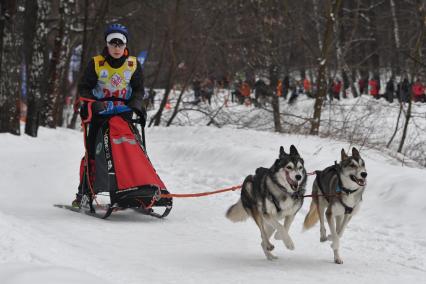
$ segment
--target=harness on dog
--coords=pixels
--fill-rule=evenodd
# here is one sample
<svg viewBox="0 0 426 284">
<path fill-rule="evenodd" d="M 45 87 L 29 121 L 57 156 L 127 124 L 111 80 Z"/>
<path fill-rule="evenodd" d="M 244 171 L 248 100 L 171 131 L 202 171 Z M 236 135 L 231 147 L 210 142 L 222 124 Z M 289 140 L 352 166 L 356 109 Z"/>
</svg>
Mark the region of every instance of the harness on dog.
<svg viewBox="0 0 426 284">
<path fill-rule="evenodd" d="M 268 191 L 267 192 L 265 198 L 262 205 L 263 205 L 263 213 L 265 214 L 267 213 L 266 208 L 266 198 L 270 200 L 274 205 L 276 209 L 277 213 L 281 212 L 282 210 L 277 199 L 273 194 Z M 262 178 L 264 176 L 270 176 L 270 170 L 268 169 L 263 168 L 263 170 L 259 171 L 259 169 L 256 170 L 256 175 L 260 174 L 262 175 L 258 178 Z M 263 180 L 263 188 L 267 188 L 266 182 L 266 178 L 264 179 Z"/>
<path fill-rule="evenodd" d="M 256 169 L 255 174 L 253 178 L 253 185 L 255 188 L 267 188 L 266 181 L 265 177 L 269 177 L 272 181 L 280 190 L 291 198 L 295 200 L 303 200 L 304 194 L 304 189 L 302 188 L 295 192 L 291 193 L 276 180 L 271 169 L 267 168 L 259 167 L 261 168 Z M 264 200 L 262 205 L 263 209 L 263 213 L 267 214 L 266 207 L 266 198 L 273 203 L 275 207 L 277 212 L 281 212 L 282 208 L 280 206 L 279 201 L 271 192 L 267 191 L 263 193 Z M 261 187 L 260 186 L 261 181 L 263 186 Z"/>
<path fill-rule="evenodd" d="M 278 200 L 268 191 L 263 191 L 260 189 L 265 188 L 266 188 L 266 179 L 264 179 L 264 177 L 269 175 L 269 169 L 261 167 L 256 169 L 255 174 L 256 175 L 251 176 L 251 181 L 253 184 L 253 188 L 255 188 L 259 189 L 259 191 L 255 190 L 254 193 L 256 194 L 260 194 L 260 198 L 261 196 L 263 201 L 262 204 L 262 210 L 265 215 L 267 213 L 266 206 L 266 199 L 270 200 L 274 205 L 278 213 L 279 212 L 281 211 Z M 243 200 L 243 195 L 242 198 Z"/>
<path fill-rule="evenodd" d="M 268 174 L 267 174 L 275 185 L 284 193 L 294 200 L 303 200 L 304 195 L 304 191 L 303 189 L 299 189 L 298 191 L 292 193 L 288 192 L 286 188 L 281 185 L 272 174 L 270 170 L 268 168 Z M 269 198 L 274 204 L 276 208 L 277 212 L 283 211 L 279 205 L 279 202 L 273 194 L 269 193 Z M 266 207 L 264 203 L 264 211 L 266 214 Z M 266 183 L 266 179 L 265 178 L 264 183 Z"/>
<path fill-rule="evenodd" d="M 347 206 L 343 201 L 342 198 L 339 198 L 339 201 L 341 204 L 345 209 L 345 214 L 351 214 L 354 208 L 352 207 Z"/>
<path fill-rule="evenodd" d="M 343 192 L 347 193 L 348 195 L 357 191 L 358 189 L 354 190 L 350 190 L 342 186 L 342 182 L 340 178 L 340 167 L 337 163 L 335 160 L 335 166 L 329 168 L 337 173 L 336 174 L 338 180 L 335 191 L 338 195 L 338 200 L 344 208 L 345 210 L 345 214 L 350 214 L 352 213 L 354 208 L 349 206 L 344 203 L 342 199 L 341 194 Z M 323 171 L 316 171 L 318 183 L 317 183 L 320 190 L 322 194 L 329 203 L 330 201 L 328 197 L 327 199 L 327 196 L 324 191 L 322 185 L 321 186 L 320 173 Z"/>
</svg>

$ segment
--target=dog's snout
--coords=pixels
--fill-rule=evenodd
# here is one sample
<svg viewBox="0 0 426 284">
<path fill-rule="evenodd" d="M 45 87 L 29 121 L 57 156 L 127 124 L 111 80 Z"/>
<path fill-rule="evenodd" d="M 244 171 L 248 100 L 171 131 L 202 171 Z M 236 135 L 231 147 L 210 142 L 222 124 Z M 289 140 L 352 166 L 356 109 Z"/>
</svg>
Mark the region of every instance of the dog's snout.
<svg viewBox="0 0 426 284">
<path fill-rule="evenodd" d="M 296 180 L 299 180 L 297 181 L 301 180 L 302 176 L 301 175 L 297 175 L 295 176 Z"/>
<path fill-rule="evenodd" d="M 362 178 L 366 178 L 367 176 L 367 172 L 361 172 L 361 174 L 360 174 Z"/>
</svg>

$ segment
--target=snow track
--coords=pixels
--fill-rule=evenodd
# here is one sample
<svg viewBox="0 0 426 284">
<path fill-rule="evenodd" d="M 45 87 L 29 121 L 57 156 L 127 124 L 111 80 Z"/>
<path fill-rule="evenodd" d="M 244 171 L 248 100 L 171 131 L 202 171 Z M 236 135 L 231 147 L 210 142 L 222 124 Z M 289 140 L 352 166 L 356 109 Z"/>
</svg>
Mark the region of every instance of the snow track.
<svg viewBox="0 0 426 284">
<path fill-rule="evenodd" d="M 352 219 L 341 241 L 341 253 L 344 265 L 334 265 L 330 243 L 319 243 L 319 225 L 302 234 L 302 223 L 310 202 L 306 200 L 290 231 L 296 247 L 296 251 L 288 251 L 280 241 L 273 240 L 278 261 L 267 261 L 262 253 L 258 229 L 251 220 L 244 223 L 233 224 L 224 217 L 227 208 L 239 198 L 239 191 L 200 198 L 175 199 L 173 211 L 166 219 L 161 220 L 129 211 L 115 213 L 106 221 L 52 207 L 56 203 L 70 203 L 74 196 L 78 181 L 78 169 L 83 150 L 81 132 L 63 129 L 53 130 L 40 129 L 40 137 L 36 139 L 0 134 L 0 193 L 0 278 L 2 284 L 31 283 L 173 283 L 265 283 L 269 282 L 302 283 L 404 283 L 423 282 L 426 278 L 426 214 L 425 170 L 403 167 L 376 151 L 361 149 L 361 154 L 366 161 L 369 176 L 363 204 L 359 214 Z M 239 184 L 259 166 L 270 167 L 278 154 L 279 146 L 283 145 L 287 151 L 291 144 L 295 145 L 303 157 L 309 172 L 330 165 L 339 158 L 341 147 L 348 149 L 349 145 L 330 140 L 301 136 L 281 135 L 250 130 L 218 129 L 211 127 L 173 127 L 147 129 L 148 153 L 158 173 L 172 193 L 187 193 L 209 191 Z M 308 194 L 314 178 L 308 178 Z"/>
</svg>

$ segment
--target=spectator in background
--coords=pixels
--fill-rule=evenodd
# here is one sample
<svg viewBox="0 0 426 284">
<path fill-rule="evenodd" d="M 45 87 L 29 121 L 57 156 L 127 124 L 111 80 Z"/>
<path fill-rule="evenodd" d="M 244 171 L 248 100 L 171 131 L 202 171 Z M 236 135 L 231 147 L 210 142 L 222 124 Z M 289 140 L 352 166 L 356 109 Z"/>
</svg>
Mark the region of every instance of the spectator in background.
<svg viewBox="0 0 426 284">
<path fill-rule="evenodd" d="M 283 85 L 281 80 L 278 80 L 276 90 L 276 95 L 279 97 L 281 97 L 283 93 L 282 92 L 282 87 L 283 89 L 282 85 Z"/>
<path fill-rule="evenodd" d="M 342 83 L 338 78 L 336 82 L 334 82 L 332 89 L 333 97 L 336 99 L 340 100 L 340 94 L 342 87 Z"/>
<path fill-rule="evenodd" d="M 400 102 L 408 102 L 410 95 L 410 86 L 409 82 L 407 78 L 404 78 L 404 80 L 398 84 L 397 90 L 398 94 L 398 98 Z"/>
<path fill-rule="evenodd" d="M 310 80 L 307 78 L 306 77 L 303 81 L 303 83 L 304 91 L 307 96 L 311 98 L 313 97 L 312 94 L 312 89 Z"/>
<path fill-rule="evenodd" d="M 413 100 L 416 102 L 426 102 L 425 93 L 425 89 L 423 85 L 420 80 L 421 79 L 417 79 L 415 83 L 412 86 Z"/>
<path fill-rule="evenodd" d="M 228 89 L 230 84 L 230 81 L 228 76 L 226 75 L 224 75 L 222 79 L 222 84 L 221 84 L 224 89 Z"/>
<path fill-rule="evenodd" d="M 331 78 L 329 78 L 328 85 L 327 84 L 328 88 L 327 91 L 329 98 L 330 102 L 333 101 L 333 92 L 334 84 L 335 84 L 333 79 Z"/>
<path fill-rule="evenodd" d="M 295 81 L 293 85 L 289 88 L 291 88 L 291 95 L 289 99 L 288 103 L 291 105 L 295 103 L 297 99 L 299 94 L 298 89 L 298 81 Z"/>
<path fill-rule="evenodd" d="M 214 92 L 214 85 L 213 81 L 209 78 L 205 78 L 201 84 L 201 97 L 204 102 L 206 102 L 207 101 L 210 106 L 211 104 L 211 98 Z"/>
<path fill-rule="evenodd" d="M 358 82 L 359 89 L 360 95 L 366 94 L 365 93 L 366 89 L 367 85 L 366 87 L 367 80 L 363 78 L 360 78 Z"/>
<path fill-rule="evenodd" d="M 304 93 L 303 82 L 302 80 L 297 80 L 299 81 L 296 81 L 297 88 L 299 95 Z"/>
<path fill-rule="evenodd" d="M 260 79 L 258 80 L 257 80 L 254 87 L 255 91 L 255 98 L 254 103 L 256 107 L 262 106 L 266 103 L 268 95 L 268 88 L 265 82 L 261 79 Z"/>
<path fill-rule="evenodd" d="M 343 72 L 342 77 L 343 75 L 343 89 L 342 96 L 343 98 L 347 98 L 347 96 L 346 92 L 350 85 L 349 79 L 346 73 L 347 72 Z"/>
<path fill-rule="evenodd" d="M 192 84 L 194 95 L 194 104 L 198 104 L 200 102 L 201 98 L 201 83 L 197 75 L 193 81 L 192 80 Z"/>
<path fill-rule="evenodd" d="M 244 81 L 241 86 L 240 91 L 240 92 L 242 96 L 240 100 L 240 104 L 244 103 L 247 106 L 251 104 L 251 100 L 250 95 L 251 91 L 250 86 L 248 82 L 249 81 Z"/>
<path fill-rule="evenodd" d="M 374 78 L 372 78 L 369 82 L 369 91 L 370 95 L 377 99 L 379 99 L 379 88 L 380 90 L 379 82 Z"/>
<path fill-rule="evenodd" d="M 283 92 L 283 97 L 286 101 L 287 100 L 287 96 L 290 89 L 290 79 L 288 75 L 286 75 L 283 80 L 283 89 L 282 94 Z"/>
<path fill-rule="evenodd" d="M 385 96 L 386 100 L 391 103 L 393 102 L 395 90 L 394 81 L 393 77 L 391 77 L 387 83 L 386 85 Z"/>
</svg>

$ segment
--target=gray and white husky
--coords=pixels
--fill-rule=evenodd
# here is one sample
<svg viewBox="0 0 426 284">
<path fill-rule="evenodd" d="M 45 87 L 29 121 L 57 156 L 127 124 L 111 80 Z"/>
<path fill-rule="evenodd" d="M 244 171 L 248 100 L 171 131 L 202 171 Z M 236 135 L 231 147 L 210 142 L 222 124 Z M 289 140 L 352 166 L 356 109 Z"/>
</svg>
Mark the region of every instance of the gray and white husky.
<svg viewBox="0 0 426 284">
<path fill-rule="evenodd" d="M 226 214 L 227 218 L 234 222 L 242 221 L 246 220 L 249 216 L 253 218 L 260 230 L 262 242 L 261 246 L 268 260 L 272 260 L 278 258 L 271 253 L 274 247 L 269 240 L 275 231 L 275 239 L 283 241 L 285 246 L 290 250 L 294 250 L 294 244 L 289 234 L 289 228 L 293 221 L 296 214 L 302 206 L 306 182 L 306 171 L 304 167 L 304 161 L 300 156 L 295 146 L 291 145 L 289 155 L 285 152 L 283 147 L 280 147 L 279 157 L 272 166 L 271 168 L 258 168 L 254 175 L 247 176 L 243 183 L 242 187 L 241 196 L 238 202 L 229 208 Z M 283 225 L 279 221 L 285 219 Z"/>
<path fill-rule="evenodd" d="M 339 248 L 340 240 L 348 223 L 354 215 L 358 212 L 362 200 L 362 196 L 366 186 L 366 181 L 367 173 L 365 163 L 361 157 L 357 148 L 352 148 L 352 156 L 348 156 L 342 148 L 340 162 L 321 171 L 316 171 L 316 178 L 313 184 L 312 194 L 313 196 L 309 211 L 305 218 L 304 225 L 304 229 L 308 229 L 313 227 L 319 219 L 320 221 L 320 241 L 323 242 L 328 240 L 332 241 L 331 247 L 334 252 L 334 262 L 341 265 L 343 262 L 339 254 Z M 324 212 L 328 223 L 331 235 L 327 236 L 324 224 Z"/>
</svg>

